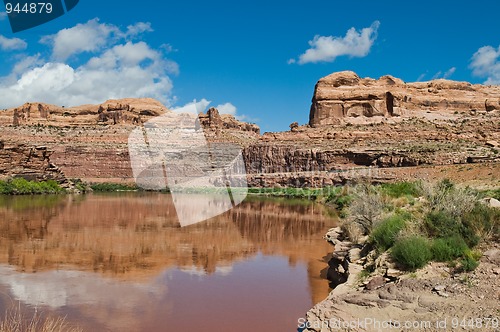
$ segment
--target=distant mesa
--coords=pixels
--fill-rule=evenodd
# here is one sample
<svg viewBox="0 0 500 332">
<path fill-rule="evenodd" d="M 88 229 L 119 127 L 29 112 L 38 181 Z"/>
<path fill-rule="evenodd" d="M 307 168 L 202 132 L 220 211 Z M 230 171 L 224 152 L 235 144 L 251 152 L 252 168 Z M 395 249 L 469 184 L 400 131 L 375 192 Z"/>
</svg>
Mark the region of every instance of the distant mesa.
<svg viewBox="0 0 500 332">
<path fill-rule="evenodd" d="M 343 71 L 334 73 L 320 79 L 316 84 L 310 110 L 309 125 L 315 127 L 340 124 L 343 119 L 361 117 L 385 117 L 412 116 L 416 112 L 451 112 L 482 111 L 489 112 L 500 109 L 500 86 L 494 86 L 474 85 L 470 83 L 440 79 L 427 82 L 406 83 L 399 79 L 389 75 L 383 76 L 378 79 L 362 78 L 352 71 Z"/>
<path fill-rule="evenodd" d="M 18 107 L 7 110 L 1 113 L 0 119 L 0 123 L 4 125 L 11 124 L 15 126 L 24 125 L 50 125 L 54 126 L 73 125 L 79 125 L 118 124 L 122 123 L 139 124 L 151 118 L 165 113 L 167 109 L 163 104 L 156 100 L 149 98 L 126 98 L 116 100 L 112 99 L 98 105 L 84 105 L 72 107 L 59 106 L 55 105 L 37 102 L 28 102 Z"/>
<path fill-rule="evenodd" d="M 26 103 L 18 107 L 6 110 L 0 113 L 0 125 L 12 125 L 16 126 L 27 125 L 77 126 L 84 125 L 88 126 L 129 124 L 134 125 L 140 125 L 151 119 L 172 111 L 168 110 L 161 102 L 151 98 L 126 98 L 108 100 L 101 104 L 95 105 L 85 105 L 70 107 L 60 106 L 36 102 Z M 225 114 L 220 114 L 216 108 L 212 107 L 205 113 L 200 113 L 198 117 L 201 125 L 205 130 L 207 135 L 218 136 L 222 130 L 242 131 L 254 135 L 260 135 L 260 128 L 256 125 L 237 120 L 233 115 Z"/>
</svg>

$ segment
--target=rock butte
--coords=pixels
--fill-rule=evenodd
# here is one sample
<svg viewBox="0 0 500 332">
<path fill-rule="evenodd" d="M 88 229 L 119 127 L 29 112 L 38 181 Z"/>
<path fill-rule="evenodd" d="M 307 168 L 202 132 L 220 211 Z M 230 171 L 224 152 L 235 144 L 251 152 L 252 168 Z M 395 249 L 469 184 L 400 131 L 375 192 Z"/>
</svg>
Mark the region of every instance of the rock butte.
<svg viewBox="0 0 500 332">
<path fill-rule="evenodd" d="M 473 85 L 466 82 L 459 82 L 441 79 L 427 82 L 406 83 L 399 79 L 389 75 L 383 76 L 377 80 L 369 78 L 361 78 L 352 71 L 344 71 L 331 74 L 322 78 L 316 84 L 311 107 L 309 124 L 314 127 L 334 124 L 338 124 L 340 119 L 363 116 L 368 117 L 380 116 L 389 117 L 403 116 L 410 117 L 416 112 L 428 111 L 439 112 L 487 111 L 500 110 L 500 86 Z"/>
<path fill-rule="evenodd" d="M 469 180 L 493 186 L 500 185 L 499 161 L 500 157 L 500 87 L 441 80 L 416 83 L 405 83 L 391 76 L 384 76 L 377 80 L 366 78 L 362 79 L 352 72 L 338 72 L 320 79 L 315 87 L 308 125 L 290 124 L 290 131 L 260 134 L 259 126 L 239 121 L 230 115 L 220 114 L 214 107 L 198 117 L 210 142 L 231 142 L 242 146 L 249 184 L 256 187 L 270 187 L 289 186 L 298 187 L 335 185 L 362 179 L 380 182 L 402 179 L 426 178 L 430 179 L 446 177 L 457 180 Z M 136 126 L 170 111 L 158 101 L 145 98 L 109 100 L 99 105 L 67 107 L 36 103 L 27 103 L 17 108 L 0 111 L 1 140 L 7 145 L 23 144 L 27 146 L 42 145 L 53 151 L 50 162 L 58 166 L 67 177 L 99 182 L 133 182 L 127 144 L 129 134 Z"/>
</svg>

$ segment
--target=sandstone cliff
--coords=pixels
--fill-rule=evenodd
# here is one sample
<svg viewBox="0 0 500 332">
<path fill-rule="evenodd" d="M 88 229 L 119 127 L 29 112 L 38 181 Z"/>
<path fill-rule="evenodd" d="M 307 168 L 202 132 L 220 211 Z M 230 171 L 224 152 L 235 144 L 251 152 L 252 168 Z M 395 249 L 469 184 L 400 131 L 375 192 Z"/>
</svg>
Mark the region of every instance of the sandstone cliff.
<svg viewBox="0 0 500 332">
<path fill-rule="evenodd" d="M 55 180 L 61 183 L 66 183 L 66 178 L 60 169 L 49 160 L 52 153 L 46 146 L 30 146 L 22 144 L 6 144 L 0 140 L 0 179 L 6 179 L 17 176 L 30 180 L 42 181 L 47 180 Z"/>
<path fill-rule="evenodd" d="M 84 105 L 70 108 L 42 103 L 26 103 L 16 108 L 0 111 L 0 138 L 9 144 L 14 145 L 20 142 L 28 145 L 35 141 L 40 145 L 48 146 L 52 151 L 51 162 L 61 168 L 69 178 L 81 178 L 91 181 L 132 182 L 132 173 L 128 151 L 128 136 L 134 128 L 153 118 L 166 114 L 170 111 L 158 101 L 147 98 L 139 99 L 127 98 L 129 99 L 109 100 L 99 105 Z M 208 139 L 213 142 L 230 142 L 245 145 L 260 138 L 260 129 L 257 125 L 238 121 L 233 115 L 220 114 L 214 107 L 205 114 L 199 114 L 199 119 Z"/>
<path fill-rule="evenodd" d="M 43 125 L 62 126 L 69 125 L 80 126 L 84 125 L 111 124 L 115 125 L 120 123 L 139 124 L 148 120 L 153 117 L 166 113 L 167 108 L 159 102 L 150 98 L 127 98 L 116 100 L 108 100 L 99 105 L 85 105 L 67 108 L 62 106 L 33 102 L 28 102 L 18 107 L 5 110 L 0 113 L 0 124 L 17 126 L 22 125 Z"/>
<path fill-rule="evenodd" d="M 465 82 L 459 82 L 440 79 L 428 82 L 406 83 L 399 79 L 389 75 L 381 77 L 377 80 L 369 78 L 361 78 L 353 72 L 345 71 L 332 74 L 322 78 L 316 84 L 310 112 L 309 124 L 314 127 L 337 124 L 343 119 L 351 117 L 372 117 L 381 116 L 385 117 L 402 116 L 410 117 L 416 113 L 428 111 L 435 112 L 460 112 L 471 111 L 475 112 L 500 110 L 500 86 L 493 86 L 475 85 Z"/>
<path fill-rule="evenodd" d="M 457 180 L 476 181 L 494 186 L 500 184 L 500 107 L 498 103 L 500 87 L 439 80 L 422 83 L 406 83 L 387 75 L 377 80 L 360 78 L 352 72 L 341 72 L 324 77 L 317 83 L 310 114 L 311 124 L 301 126 L 295 122 L 287 132 L 261 134 L 258 126 L 236 120 L 233 116 L 220 114 L 214 107 L 198 117 L 209 143 L 236 143 L 242 147 L 250 185 L 259 187 L 288 186 L 300 187 L 333 185 L 363 179 L 379 182 L 420 177 L 434 178 L 447 177 Z M 81 178 L 88 181 L 133 182 L 127 143 L 129 135 L 133 129 L 152 118 L 169 112 L 165 106 L 153 99 L 122 99 L 107 101 L 99 105 L 86 105 L 70 108 L 34 103 L 18 107 L 15 121 L 16 109 L 0 111 L 0 139 L 11 144 L 36 142 L 53 150 L 51 159 L 69 178 Z"/>
</svg>

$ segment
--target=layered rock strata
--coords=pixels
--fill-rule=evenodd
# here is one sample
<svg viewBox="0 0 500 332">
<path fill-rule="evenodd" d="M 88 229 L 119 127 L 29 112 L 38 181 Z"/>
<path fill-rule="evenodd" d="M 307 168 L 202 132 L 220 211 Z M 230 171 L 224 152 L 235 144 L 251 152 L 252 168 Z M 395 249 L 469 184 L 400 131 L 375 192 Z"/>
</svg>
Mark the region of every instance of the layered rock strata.
<svg viewBox="0 0 500 332">
<path fill-rule="evenodd" d="M 13 177 L 22 177 L 28 180 L 44 181 L 45 180 L 55 180 L 61 183 L 66 183 L 67 180 L 63 172 L 55 165 L 51 162 L 50 157 L 52 153 L 46 146 L 30 146 L 22 144 L 9 145 L 0 140 L 0 179 L 7 179 Z"/>
<path fill-rule="evenodd" d="M 500 87 L 494 86 L 475 85 L 465 82 L 458 82 L 441 79 L 425 82 L 406 83 L 399 79 L 389 75 L 383 76 L 377 80 L 369 78 L 361 78 L 353 72 L 345 71 L 332 74 L 322 78 L 316 84 L 311 106 L 309 124 L 314 127 L 338 124 L 343 119 L 351 117 L 377 117 L 411 116 L 414 112 L 430 111 L 435 112 L 447 112 L 482 111 L 489 112 L 500 109 Z"/>
</svg>

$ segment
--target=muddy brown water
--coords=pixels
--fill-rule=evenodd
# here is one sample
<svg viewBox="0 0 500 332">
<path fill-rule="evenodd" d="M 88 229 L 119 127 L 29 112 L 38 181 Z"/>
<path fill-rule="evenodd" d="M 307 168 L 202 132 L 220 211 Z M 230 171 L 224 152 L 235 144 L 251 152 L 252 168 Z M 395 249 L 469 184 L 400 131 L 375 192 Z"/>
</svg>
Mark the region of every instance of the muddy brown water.
<svg viewBox="0 0 500 332">
<path fill-rule="evenodd" d="M 327 230 L 335 225 L 337 220 L 324 206 L 303 201 L 251 198 L 221 216 L 187 227 L 180 227 L 170 195 L 153 193 L 121 193 L 72 196 L 34 196 L 24 197 L 0 196 L 0 317 L 12 306 L 19 308 L 29 316 L 34 310 L 45 315 L 66 317 L 68 323 L 77 325 L 87 331 L 297 331 L 297 322 L 311 306 L 328 295 L 328 281 L 324 279 L 327 256 L 331 249 L 322 237 Z"/>
</svg>

